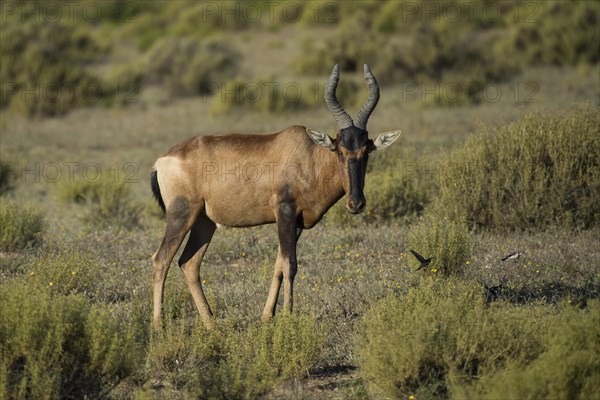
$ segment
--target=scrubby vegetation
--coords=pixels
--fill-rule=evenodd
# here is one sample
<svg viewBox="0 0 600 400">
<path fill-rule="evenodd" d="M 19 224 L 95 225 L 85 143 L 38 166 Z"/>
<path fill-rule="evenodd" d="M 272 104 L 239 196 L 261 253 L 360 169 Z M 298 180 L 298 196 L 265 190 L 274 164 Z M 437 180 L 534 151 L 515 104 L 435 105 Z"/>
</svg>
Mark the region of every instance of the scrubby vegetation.
<svg viewBox="0 0 600 400">
<path fill-rule="evenodd" d="M 23 23 L 9 19 L 2 27 L 2 43 L 0 54 L 3 60 L 0 77 L 4 87 L 0 107 L 9 104 L 16 109 L 28 115 L 51 115 L 62 114 L 74 107 L 92 103 L 103 96 L 101 82 L 83 68 L 87 65 L 98 60 L 104 50 L 85 29 L 66 23 L 42 24 L 31 21 Z"/>
<path fill-rule="evenodd" d="M 0 199 L 0 251 L 18 251 L 38 244 L 42 238 L 42 234 L 44 229 L 44 219 L 43 212 L 35 207 L 30 205 L 20 205 L 7 199 Z"/>
<path fill-rule="evenodd" d="M 440 179 L 440 193 L 436 200 L 437 213 L 453 220 L 462 218 L 466 219 L 471 227 L 515 229 L 530 229 L 558 225 L 588 228 L 598 224 L 600 213 L 600 117 L 596 108 L 573 109 L 566 113 L 548 113 L 528 116 L 516 123 L 474 136 L 461 148 L 450 153 L 442 167 Z"/>
<path fill-rule="evenodd" d="M 216 91 L 214 82 L 220 82 L 235 75 L 239 54 L 224 41 L 211 39 L 203 41 L 193 36 L 188 37 L 167 38 L 157 41 L 149 51 L 144 73 L 144 83 L 163 84 L 173 96 L 192 95 L 201 95 L 212 94 Z"/>
<path fill-rule="evenodd" d="M 482 91 L 487 84 L 505 81 L 530 65 L 598 63 L 600 36 L 597 30 L 598 16 L 597 5 L 585 2 L 526 2 L 508 1 L 490 4 L 483 1 L 467 2 L 435 2 L 419 1 L 408 3 L 389 1 L 363 4 L 362 8 L 340 5 L 342 18 L 338 22 L 335 35 L 323 42 L 307 41 L 303 55 L 298 58 L 296 66 L 299 73 L 325 74 L 333 63 L 339 63 L 343 71 L 360 71 L 361 60 L 376 59 L 382 71 L 378 75 L 383 83 L 403 82 L 420 83 L 445 82 L 455 85 L 453 92 L 435 99 L 437 104 L 452 105 L 481 101 Z M 563 34 L 566 29 L 570 34 Z"/>
<path fill-rule="evenodd" d="M 225 81 L 218 87 L 218 91 L 211 100 L 211 111 L 215 116 L 223 115 L 236 109 L 250 112 L 265 113 L 282 113 L 314 108 L 321 106 L 325 87 L 309 80 L 297 80 L 285 83 L 279 82 L 275 77 L 270 78 L 261 78 L 249 81 L 239 79 Z M 344 103 L 349 109 L 358 108 L 362 105 L 367 94 L 367 90 L 362 80 L 349 78 L 340 82 L 338 88 L 338 95 L 341 99 L 345 97 L 350 100 Z"/>
<path fill-rule="evenodd" d="M 593 354 L 597 348 L 598 321 L 600 309 L 597 301 L 589 305 L 589 310 L 582 311 L 564 304 L 558 307 L 563 316 L 557 315 L 557 310 L 547 306 L 533 305 L 522 307 L 501 303 L 487 307 L 481 286 L 460 283 L 454 280 L 440 281 L 429 280 L 403 295 L 390 297 L 375 304 L 363 321 L 358 339 L 359 369 L 370 395 L 376 398 L 433 397 L 470 398 L 557 398 L 561 397 L 590 398 L 598 388 L 597 378 L 600 366 Z"/>
<path fill-rule="evenodd" d="M 600 215 L 598 34 L 599 4 L 581 1 L 392 1 L 168 2 L 107 1 L 97 2 L 2 2 L 0 32 L 0 140 L 0 377 L 0 398 L 101 398 L 112 399 L 187 398 L 407 399 L 590 398 L 599 392 Z M 381 84 L 381 99 L 369 123 L 370 135 L 402 128 L 399 143 L 370 157 L 365 192 L 368 206 L 360 216 L 349 215 L 340 200 L 317 227 L 303 232 L 298 243 L 298 269 L 294 289 L 294 314 L 279 312 L 271 323 L 258 322 L 271 282 L 277 250 L 277 230 L 272 225 L 247 229 L 218 228 L 205 258 L 199 276 L 215 317 L 215 329 L 204 329 L 176 262 L 172 263 L 165 290 L 164 326 L 161 332 L 151 332 L 152 290 L 151 257 L 164 231 L 164 217 L 151 197 L 146 176 L 157 156 L 186 137 L 214 132 L 275 132 L 296 123 L 333 133 L 335 124 L 322 99 L 325 80 L 336 62 L 343 68 L 338 97 L 351 116 L 367 97 L 361 65 L 368 62 Z M 420 271 L 410 249 L 434 260 Z M 83 165 L 96 165 L 99 179 L 90 179 L 81 171 Z M 485 85 L 499 91 L 498 99 L 486 99 Z M 69 90 L 69 96 L 56 96 L 57 89 Z M 501 261 L 516 251 L 520 257 Z"/>
<path fill-rule="evenodd" d="M 323 38 L 307 36 L 292 68 L 301 75 L 325 75 L 337 62 L 344 71 L 359 72 L 365 60 L 378 67 L 379 81 L 387 85 L 408 81 L 414 84 L 444 82 L 454 84 L 452 93 L 436 97 L 435 104 L 456 105 L 482 101 L 486 85 L 507 80 L 531 65 L 577 65 L 598 63 L 600 53 L 597 5 L 592 2 L 533 1 L 529 2 L 505 1 L 500 4 L 483 1 L 457 2 L 414 1 L 408 4 L 391 0 L 383 2 L 362 2 L 350 5 L 343 2 L 287 2 L 246 4 L 239 1 L 229 1 L 212 4 L 181 2 L 128 3 L 104 2 L 98 5 L 95 18 L 90 18 L 84 4 L 74 5 L 69 18 L 42 18 L 38 21 L 29 13 L 24 23 L 11 7 L 3 8 L 2 47 L 3 65 L 0 78 L 5 84 L 0 106 L 11 106 L 29 115 L 58 115 L 76 107 L 96 104 L 135 104 L 139 91 L 158 83 L 175 97 L 181 96 L 214 94 L 221 83 L 235 79 L 239 57 L 236 47 L 219 37 L 223 32 L 266 31 L 289 25 L 331 27 L 334 33 Z M 131 52 L 137 56 L 122 60 L 107 37 L 129 37 L 137 44 Z M 283 106 L 267 107 L 270 112 L 279 112 Z M 108 67 L 94 68 L 113 58 Z M 36 9 L 35 2 L 22 5 Z"/>
<path fill-rule="evenodd" d="M 585 399 L 594 397 L 600 389 L 600 363 L 596 356 L 600 350 L 599 345 L 597 327 L 600 322 L 600 305 L 595 300 L 586 311 L 567 310 L 560 320 L 558 327 L 551 328 L 549 332 L 548 343 L 543 352 L 524 368 L 516 363 L 512 362 L 504 369 L 484 378 L 480 385 L 476 385 L 476 395 L 487 400 L 503 396 L 509 398 L 578 398 Z"/>
<path fill-rule="evenodd" d="M 132 199 L 130 183 L 123 181 L 117 181 L 114 177 L 106 176 L 94 180 L 82 179 L 69 182 L 59 186 L 57 195 L 60 200 L 83 205 L 82 219 L 91 226 L 98 228 L 115 227 L 129 229 L 137 227 L 142 206 Z"/>
<path fill-rule="evenodd" d="M 38 399 L 97 397 L 105 396 L 118 383 L 132 374 L 143 357 L 142 349 L 138 337 L 143 331 L 143 327 L 113 317 L 108 307 L 101 305 L 89 305 L 82 297 L 52 295 L 52 288 L 37 290 L 33 293 L 32 288 L 21 282 L 0 286 L 0 299 L 3 305 L 2 316 L 0 320 L 0 347 L 2 355 L 0 362 L 0 390 L 5 398 L 40 398 Z"/>
<path fill-rule="evenodd" d="M 199 321 L 192 322 L 188 321 L 170 322 L 162 333 L 151 340 L 149 345 L 147 366 L 154 379 L 158 379 L 163 382 L 165 395 L 175 395 L 182 388 L 192 396 L 206 398 L 253 398 L 268 393 L 275 384 L 292 378 L 301 379 L 319 360 L 319 352 L 324 342 L 326 331 L 316 320 L 314 316 L 281 315 L 273 323 L 265 324 L 253 323 L 242 331 L 229 323 L 221 324 L 211 331 L 207 331 Z"/>
<path fill-rule="evenodd" d="M 439 273 L 447 277 L 452 276 L 458 276 L 462 275 L 465 265 L 469 260 L 471 253 L 472 238 L 465 223 L 459 220 L 437 219 L 434 217 L 426 217 L 424 220 L 413 226 L 408 239 L 408 245 L 412 248 L 419 249 L 426 258 L 434 257 L 428 267 L 430 273 L 435 274 Z M 418 268 L 421 264 L 417 262 L 412 265 Z"/>
</svg>

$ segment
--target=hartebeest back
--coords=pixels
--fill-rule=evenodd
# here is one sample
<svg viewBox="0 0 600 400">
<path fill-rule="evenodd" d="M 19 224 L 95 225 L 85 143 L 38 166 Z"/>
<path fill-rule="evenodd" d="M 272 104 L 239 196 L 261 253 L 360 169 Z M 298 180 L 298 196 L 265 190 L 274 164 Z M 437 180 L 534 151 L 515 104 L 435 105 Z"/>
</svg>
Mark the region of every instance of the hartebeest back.
<svg viewBox="0 0 600 400">
<path fill-rule="evenodd" d="M 262 317 L 266 321 L 274 315 L 280 286 L 284 281 L 284 308 L 292 310 L 293 282 L 297 270 L 296 245 L 301 232 L 314 226 L 343 195 L 347 195 L 346 208 L 355 215 L 364 209 L 366 202 L 363 191 L 369 152 L 391 145 L 400 135 L 400 131 L 382 133 L 373 141 L 368 138 L 367 122 L 379 99 L 379 87 L 368 66 L 364 65 L 364 73 L 369 89 L 369 97 L 353 120 L 343 109 L 336 98 L 336 90 L 339 79 L 339 67 L 335 65 L 325 90 L 325 100 L 339 128 L 335 141 L 323 133 L 301 126 L 292 126 L 280 132 L 266 135 L 247 135 L 199 136 L 188 139 L 169 150 L 156 161 L 151 178 L 153 193 L 166 214 L 166 231 L 157 251 L 152 257 L 154 272 L 154 326 L 159 329 L 160 325 L 165 279 L 171 262 L 186 234 L 191 233 L 179 261 L 187 284 L 204 323 L 210 327 L 212 314 L 203 292 L 199 276 L 200 264 L 217 226 L 246 227 L 277 222 L 279 245 L 273 279 Z"/>
</svg>

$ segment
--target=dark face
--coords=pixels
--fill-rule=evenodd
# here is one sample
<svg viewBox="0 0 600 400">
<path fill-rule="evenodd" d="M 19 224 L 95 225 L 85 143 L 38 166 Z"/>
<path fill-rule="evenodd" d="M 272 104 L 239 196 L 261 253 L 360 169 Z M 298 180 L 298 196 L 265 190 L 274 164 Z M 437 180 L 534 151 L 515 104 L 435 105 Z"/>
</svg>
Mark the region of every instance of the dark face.
<svg viewBox="0 0 600 400">
<path fill-rule="evenodd" d="M 366 200 L 364 194 L 364 186 L 369 153 L 373 148 L 373 143 L 368 137 L 368 133 L 364 130 L 352 126 L 339 132 L 336 139 L 334 150 L 337 154 L 342 180 L 342 184 L 347 195 L 345 206 L 350 213 L 357 214 L 364 210 L 366 204 Z"/>
</svg>

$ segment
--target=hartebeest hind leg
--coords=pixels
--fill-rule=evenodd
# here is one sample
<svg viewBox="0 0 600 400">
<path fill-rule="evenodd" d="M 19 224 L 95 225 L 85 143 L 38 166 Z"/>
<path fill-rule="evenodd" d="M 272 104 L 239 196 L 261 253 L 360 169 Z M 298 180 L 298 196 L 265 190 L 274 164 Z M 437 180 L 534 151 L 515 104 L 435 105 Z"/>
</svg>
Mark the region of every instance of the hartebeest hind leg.
<svg viewBox="0 0 600 400">
<path fill-rule="evenodd" d="M 190 236 L 181 256 L 179 260 L 179 265 L 184 275 L 186 283 L 191 293 L 196 306 L 205 326 L 209 328 L 213 326 L 212 317 L 212 312 L 204 294 L 199 276 L 199 270 L 205 253 L 209 245 L 216 228 L 215 223 L 207 218 L 204 214 L 200 214 L 191 229 Z"/>
<path fill-rule="evenodd" d="M 152 257 L 152 261 L 154 270 L 153 283 L 153 322 L 156 329 L 161 329 L 161 322 L 162 306 L 164 294 L 164 285 L 170 265 L 185 236 L 192 226 L 200 209 L 197 205 L 192 206 L 189 202 L 182 198 L 176 198 L 169 206 L 167 210 L 167 221 L 165 233 L 157 251 Z"/>
<path fill-rule="evenodd" d="M 277 258 L 275 264 L 273 277 L 267 301 L 262 316 L 262 321 L 268 321 L 274 316 L 278 297 L 282 281 L 284 282 L 284 310 L 291 311 L 293 307 L 293 283 L 297 268 L 296 248 L 298 239 L 303 229 L 297 229 L 297 217 L 295 207 L 288 204 L 283 204 L 279 206 L 277 222 L 278 230 L 279 244 Z"/>
</svg>

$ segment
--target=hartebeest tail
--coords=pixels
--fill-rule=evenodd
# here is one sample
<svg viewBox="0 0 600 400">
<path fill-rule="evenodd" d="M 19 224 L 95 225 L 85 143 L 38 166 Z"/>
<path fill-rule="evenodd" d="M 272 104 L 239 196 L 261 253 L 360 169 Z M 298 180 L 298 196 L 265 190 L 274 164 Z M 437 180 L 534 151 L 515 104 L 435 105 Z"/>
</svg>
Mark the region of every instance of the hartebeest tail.
<svg viewBox="0 0 600 400">
<path fill-rule="evenodd" d="M 152 192 L 155 199 L 158 203 L 164 214 L 165 212 L 166 214 L 166 208 L 160 192 L 160 187 L 158 183 L 157 175 L 157 171 L 156 170 L 152 170 L 151 175 L 151 180 L 150 178 Z"/>
<path fill-rule="evenodd" d="M 280 287 L 284 284 L 284 309 L 292 310 L 293 284 L 297 269 L 296 245 L 302 230 L 312 228 L 345 193 L 347 210 L 355 215 L 365 208 L 364 188 L 369 152 L 389 146 L 399 137 L 400 131 L 382 133 L 374 141 L 368 137 L 367 122 L 379 99 L 379 86 L 368 66 L 364 65 L 364 75 L 368 85 L 369 96 L 353 120 L 337 101 L 336 92 L 339 79 L 339 68 L 336 64 L 325 89 L 325 102 L 333 115 L 338 127 L 336 138 L 332 140 L 327 134 L 301 126 L 292 126 L 280 132 L 264 135 L 249 135 L 199 136 L 188 139 L 169 150 L 156 161 L 151 177 L 151 185 L 154 196 L 166 214 L 166 230 L 158 249 L 152 258 L 154 269 L 154 326 L 159 329 L 165 281 L 170 264 L 188 232 L 189 238 L 178 262 L 198 310 L 205 324 L 211 326 L 212 313 L 204 295 L 199 274 L 200 264 L 218 225 L 233 227 L 247 227 L 271 223 L 277 223 L 279 245 L 272 282 L 262 317 L 266 321 L 274 315 Z"/>
</svg>

